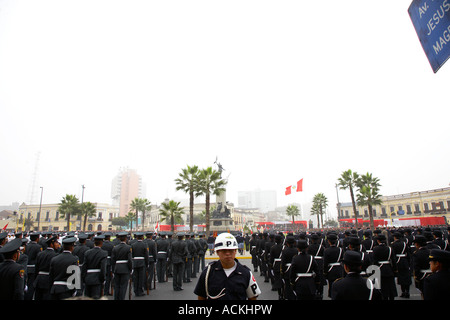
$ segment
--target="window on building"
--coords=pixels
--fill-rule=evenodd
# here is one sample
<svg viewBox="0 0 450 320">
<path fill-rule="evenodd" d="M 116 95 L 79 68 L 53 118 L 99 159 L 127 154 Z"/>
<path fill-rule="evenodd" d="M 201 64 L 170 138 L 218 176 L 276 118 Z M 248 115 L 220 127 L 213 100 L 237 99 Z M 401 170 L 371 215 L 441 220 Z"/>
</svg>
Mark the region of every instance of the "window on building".
<svg viewBox="0 0 450 320">
<path fill-rule="evenodd" d="M 415 204 L 414 206 L 415 208 L 415 212 L 413 213 L 420 213 L 421 212 L 420 209 L 420 205 L 419 204 Z"/>
<path fill-rule="evenodd" d="M 345 216 L 348 217 L 349 217 L 349 211 L 347 210 L 345 210 Z"/>
<path fill-rule="evenodd" d="M 411 205 L 406 205 L 407 213 L 408 214 L 412 214 Z"/>
<path fill-rule="evenodd" d="M 60 215 L 58 211 L 56 211 L 55 217 L 55 221 L 58 221 L 59 219 L 59 215 Z"/>
<path fill-rule="evenodd" d="M 50 211 L 47 211 L 46 214 L 45 221 L 49 221 L 50 217 Z"/>
<path fill-rule="evenodd" d="M 429 208 L 429 207 L 428 203 L 424 203 L 424 212 L 427 213 L 430 211 Z"/>
<path fill-rule="evenodd" d="M 381 210 L 382 213 L 380 214 L 383 216 L 387 216 L 386 211 L 386 207 L 382 207 Z"/>
<path fill-rule="evenodd" d="M 364 209 L 364 216 L 367 217 L 368 217 L 368 210 L 366 209 Z"/>
</svg>

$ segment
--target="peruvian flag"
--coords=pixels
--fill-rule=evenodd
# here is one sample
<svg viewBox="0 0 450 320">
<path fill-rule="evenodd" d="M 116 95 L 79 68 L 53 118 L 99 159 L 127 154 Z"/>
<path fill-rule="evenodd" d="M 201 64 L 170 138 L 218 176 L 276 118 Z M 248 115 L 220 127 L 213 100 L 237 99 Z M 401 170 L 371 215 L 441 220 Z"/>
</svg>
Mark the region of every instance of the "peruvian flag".
<svg viewBox="0 0 450 320">
<path fill-rule="evenodd" d="M 158 234 L 159 221 L 157 221 L 157 223 L 154 229 L 154 233 L 157 234 Z"/>
<path fill-rule="evenodd" d="M 5 231 L 9 223 L 7 223 L 3 228 L 2 230 Z"/>
<path fill-rule="evenodd" d="M 285 195 L 288 195 L 292 193 L 292 190 L 299 192 L 304 191 L 302 190 L 303 178 L 299 180 L 296 185 L 292 185 L 286 188 L 285 193 Z"/>
</svg>

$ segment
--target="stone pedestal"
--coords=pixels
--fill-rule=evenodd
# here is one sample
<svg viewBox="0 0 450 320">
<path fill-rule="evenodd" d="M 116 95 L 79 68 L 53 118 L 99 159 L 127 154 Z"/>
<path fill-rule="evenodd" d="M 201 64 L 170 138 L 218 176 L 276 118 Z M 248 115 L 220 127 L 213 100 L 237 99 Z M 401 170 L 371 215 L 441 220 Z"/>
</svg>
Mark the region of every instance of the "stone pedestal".
<svg viewBox="0 0 450 320">
<path fill-rule="evenodd" d="M 233 231 L 234 227 L 233 219 L 231 217 L 231 213 L 227 207 L 226 200 L 226 190 L 220 194 L 221 195 L 216 196 L 216 209 L 211 213 L 210 222 L 210 232 L 217 232 L 217 233 Z"/>
</svg>

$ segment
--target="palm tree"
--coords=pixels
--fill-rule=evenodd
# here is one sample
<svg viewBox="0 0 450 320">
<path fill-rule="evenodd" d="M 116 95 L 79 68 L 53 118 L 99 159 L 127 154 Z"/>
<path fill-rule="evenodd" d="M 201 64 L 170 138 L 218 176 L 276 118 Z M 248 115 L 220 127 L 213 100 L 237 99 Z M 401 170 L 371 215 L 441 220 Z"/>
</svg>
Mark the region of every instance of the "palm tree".
<svg viewBox="0 0 450 320">
<path fill-rule="evenodd" d="M 83 218 L 84 216 L 83 226 L 83 230 L 86 230 L 86 225 L 88 216 L 89 217 L 94 217 L 96 214 L 96 207 L 93 203 L 89 202 L 84 202 L 81 204 L 80 213 L 80 214 Z"/>
<path fill-rule="evenodd" d="M 78 198 L 74 195 L 72 195 L 66 194 L 66 196 L 62 198 L 58 209 L 62 218 L 65 218 L 67 221 L 67 231 L 70 231 L 70 217 L 76 215 L 80 212 L 80 204 Z"/>
<path fill-rule="evenodd" d="M 142 212 L 142 230 L 144 230 L 145 216 L 145 212 L 151 209 L 151 203 L 148 199 L 144 198 L 140 198 L 136 197 L 130 204 L 130 208 L 134 210 L 135 210 L 136 214 L 135 216 L 136 222 L 136 230 L 138 230 L 138 218 L 139 212 Z"/>
<path fill-rule="evenodd" d="M 175 179 L 176 185 L 176 189 L 177 191 L 181 190 L 189 194 L 189 224 L 190 232 L 193 232 L 194 218 L 194 213 L 193 215 L 194 207 L 194 202 L 196 187 L 198 181 L 198 177 L 199 171 L 198 166 L 194 165 L 192 167 L 188 165 L 187 168 L 182 169 L 182 173 L 179 173 L 179 178 Z"/>
<path fill-rule="evenodd" d="M 151 203 L 148 199 L 144 198 L 142 198 L 140 204 L 139 209 L 142 213 L 142 230 L 146 229 L 145 228 L 145 218 L 146 212 L 151 210 Z"/>
<path fill-rule="evenodd" d="M 327 197 L 322 193 L 318 193 L 314 196 L 313 201 L 313 207 L 316 206 L 316 208 L 320 217 L 322 228 L 323 226 L 323 215 L 328 205 L 327 202 Z"/>
<path fill-rule="evenodd" d="M 132 230 L 133 222 L 135 220 L 136 214 L 134 212 L 130 211 L 125 217 L 125 218 L 130 226 L 130 230 Z"/>
<path fill-rule="evenodd" d="M 353 172 L 349 169 L 349 170 L 345 171 L 342 173 L 340 178 L 338 178 L 338 184 L 340 188 L 340 189 L 344 190 L 349 189 L 350 191 L 351 199 L 352 201 L 353 211 L 355 218 L 355 227 L 359 226 L 358 225 L 357 218 L 358 220 L 358 214 L 357 212 L 355 198 L 354 193 L 354 189 L 359 178 L 359 174 L 355 172 Z"/>
<path fill-rule="evenodd" d="M 292 220 L 293 230 L 295 229 L 295 217 L 301 214 L 298 207 L 294 205 L 289 205 L 286 209 L 286 215 L 291 216 L 292 216 Z"/>
<path fill-rule="evenodd" d="M 198 177 L 197 185 L 196 196 L 205 195 L 206 215 L 205 213 L 206 223 L 206 234 L 209 235 L 210 223 L 210 198 L 211 194 L 218 196 L 219 195 L 226 190 L 225 188 L 227 181 L 221 178 L 220 172 L 208 167 L 208 168 L 200 170 Z"/>
<path fill-rule="evenodd" d="M 34 227 L 34 219 L 31 217 L 27 218 L 25 218 L 24 222 L 25 230 L 28 231 L 32 228 Z"/>
<path fill-rule="evenodd" d="M 320 228 L 320 210 L 317 204 L 315 203 L 314 202 L 311 208 L 311 212 L 310 210 L 311 215 L 316 215 L 317 217 L 317 228 Z"/>
<path fill-rule="evenodd" d="M 373 206 L 377 205 L 381 205 L 382 202 L 381 197 L 383 197 L 379 193 L 379 187 L 381 186 L 377 177 L 373 177 L 371 173 L 367 173 L 361 176 L 360 177 L 357 182 L 358 189 L 357 199 L 358 205 L 363 206 L 367 205 L 369 214 L 370 224 L 370 228 L 374 231 L 373 210 Z"/>
<path fill-rule="evenodd" d="M 180 206 L 180 202 L 176 202 L 173 200 L 168 201 L 170 202 L 163 202 L 159 211 L 160 215 L 164 217 L 160 220 L 163 221 L 168 221 L 170 218 L 171 231 L 174 232 L 174 227 L 176 219 L 177 220 L 182 220 L 181 216 L 184 212 L 183 210 Z"/>
</svg>

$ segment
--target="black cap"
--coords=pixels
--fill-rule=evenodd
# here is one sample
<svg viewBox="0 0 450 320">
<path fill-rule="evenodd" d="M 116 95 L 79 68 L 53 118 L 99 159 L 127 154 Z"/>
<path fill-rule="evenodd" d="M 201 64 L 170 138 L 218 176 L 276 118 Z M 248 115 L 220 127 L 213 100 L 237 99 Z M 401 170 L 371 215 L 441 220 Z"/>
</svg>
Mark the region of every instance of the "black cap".
<svg viewBox="0 0 450 320">
<path fill-rule="evenodd" d="M 309 246 L 308 245 L 306 240 L 299 240 L 297 244 L 297 248 L 301 250 L 304 249 L 305 249 Z"/>
<path fill-rule="evenodd" d="M 53 242 L 57 241 L 58 237 L 57 239 L 57 236 L 53 236 L 51 237 L 46 240 L 46 244 L 49 245 Z"/>
<path fill-rule="evenodd" d="M 22 245 L 22 239 L 20 238 L 16 238 L 11 241 L 10 241 L 0 249 L 0 253 L 8 253 L 17 251 Z"/>
<path fill-rule="evenodd" d="M 62 241 L 63 244 L 72 244 L 76 242 L 77 240 L 77 238 L 73 237 L 65 237 Z"/>
<path fill-rule="evenodd" d="M 7 232 L 3 232 L 1 233 L 0 234 L 0 240 L 2 240 L 6 238 L 8 234 Z"/>
<path fill-rule="evenodd" d="M 344 257 L 343 260 L 345 264 L 350 265 L 362 265 L 361 257 L 361 253 L 360 253 L 356 251 L 348 250 L 344 253 Z"/>
<path fill-rule="evenodd" d="M 426 245 L 427 241 L 425 237 L 421 235 L 416 235 L 414 240 L 412 241 L 415 243 L 417 243 L 421 245 Z"/>
<path fill-rule="evenodd" d="M 450 251 L 448 251 L 437 249 L 432 249 L 429 256 L 429 260 L 432 261 L 436 261 L 448 263 L 450 262 Z"/>
</svg>

